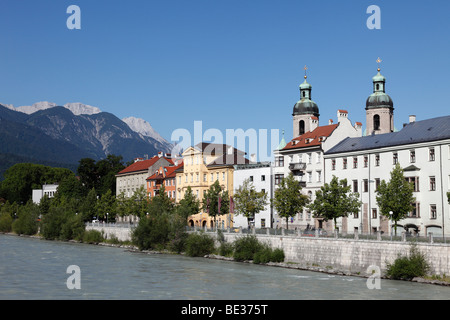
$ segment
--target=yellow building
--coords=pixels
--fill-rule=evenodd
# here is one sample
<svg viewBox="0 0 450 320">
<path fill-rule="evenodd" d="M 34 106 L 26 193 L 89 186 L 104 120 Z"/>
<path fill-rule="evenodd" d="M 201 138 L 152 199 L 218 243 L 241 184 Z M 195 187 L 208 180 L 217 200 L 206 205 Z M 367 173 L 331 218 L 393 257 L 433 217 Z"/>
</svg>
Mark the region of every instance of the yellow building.
<svg viewBox="0 0 450 320">
<path fill-rule="evenodd" d="M 199 200 L 202 203 L 204 196 L 211 185 L 218 181 L 223 190 L 228 192 L 231 197 L 233 194 L 233 179 L 234 165 L 249 163 L 249 160 L 245 158 L 245 153 L 225 144 L 200 143 L 195 146 L 187 148 L 182 154 L 184 167 L 176 172 L 177 194 L 177 201 L 182 200 L 188 186 L 191 187 L 193 193 Z M 214 217 L 210 217 L 207 212 L 202 211 L 201 213 L 188 217 L 189 226 L 214 227 Z M 221 228 L 233 227 L 233 219 L 232 214 L 221 215 L 216 217 L 217 226 Z"/>
</svg>

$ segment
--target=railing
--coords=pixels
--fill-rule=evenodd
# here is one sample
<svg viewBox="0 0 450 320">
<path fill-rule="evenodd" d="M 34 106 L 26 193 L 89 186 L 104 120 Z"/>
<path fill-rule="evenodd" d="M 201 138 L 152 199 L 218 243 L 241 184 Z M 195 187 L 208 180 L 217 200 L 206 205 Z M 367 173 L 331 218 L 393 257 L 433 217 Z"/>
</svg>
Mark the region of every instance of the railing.
<svg viewBox="0 0 450 320">
<path fill-rule="evenodd" d="M 407 242 L 430 243 L 450 245 L 450 237 L 444 237 L 431 234 L 427 237 L 410 235 L 404 232 L 399 235 L 385 235 L 379 232 L 370 234 L 327 232 L 321 229 L 311 229 L 307 230 L 276 228 L 252 228 L 232 227 L 234 228 L 219 229 L 223 233 L 246 234 L 275 236 L 280 236 L 312 238 L 340 239 L 357 240 L 388 241 Z M 138 224 L 138 222 L 123 222 L 117 223 L 95 222 L 88 222 L 85 226 L 96 227 L 135 228 Z M 218 228 L 195 227 L 187 226 L 185 230 L 189 232 L 202 231 L 209 233 L 217 233 Z"/>
<path fill-rule="evenodd" d="M 262 235 L 272 235 L 293 237 L 310 238 L 343 239 L 365 241 L 363 240 L 380 241 L 414 242 L 423 243 L 430 243 L 450 245 L 450 237 L 444 237 L 431 234 L 427 237 L 410 235 L 404 232 L 400 235 L 385 235 L 379 232 L 368 234 L 364 234 L 354 233 L 356 234 L 333 232 L 327 232 L 324 230 L 315 229 L 317 230 L 284 229 L 280 228 L 239 228 L 233 227 L 235 228 L 219 229 L 221 232 L 226 233 Z M 219 230 L 215 228 L 189 227 L 191 226 L 185 228 L 188 232 L 201 231 L 209 233 L 215 233 Z"/>
<path fill-rule="evenodd" d="M 126 222 L 114 223 L 108 222 L 108 223 L 99 221 L 101 222 L 88 222 L 84 225 L 91 227 L 107 227 L 126 228 L 133 228 L 137 226 L 138 224 L 138 222 Z"/>
</svg>

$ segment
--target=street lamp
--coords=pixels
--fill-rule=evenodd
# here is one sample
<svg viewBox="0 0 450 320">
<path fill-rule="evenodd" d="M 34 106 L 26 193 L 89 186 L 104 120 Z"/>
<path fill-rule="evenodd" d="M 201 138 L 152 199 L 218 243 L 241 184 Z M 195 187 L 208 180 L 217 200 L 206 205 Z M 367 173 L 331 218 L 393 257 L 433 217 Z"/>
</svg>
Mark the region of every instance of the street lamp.
<svg viewBox="0 0 450 320">
<path fill-rule="evenodd" d="M 392 221 L 393 211 L 389 211 L 390 218 L 391 224 L 390 228 L 391 242 L 392 240 Z"/>
</svg>

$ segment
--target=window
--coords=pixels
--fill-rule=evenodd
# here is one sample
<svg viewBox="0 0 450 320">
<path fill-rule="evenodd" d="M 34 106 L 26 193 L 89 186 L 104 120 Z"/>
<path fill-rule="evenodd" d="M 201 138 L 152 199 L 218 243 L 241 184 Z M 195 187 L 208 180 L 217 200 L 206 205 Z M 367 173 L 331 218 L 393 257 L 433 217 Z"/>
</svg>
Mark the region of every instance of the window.
<svg viewBox="0 0 450 320">
<path fill-rule="evenodd" d="M 275 185 L 279 185 L 281 182 L 281 181 L 284 177 L 284 175 L 282 174 L 275 174 Z"/>
<path fill-rule="evenodd" d="M 225 172 L 223 172 L 222 175 L 222 180 L 225 181 Z"/>
<path fill-rule="evenodd" d="M 380 156 L 381 155 L 377 154 L 375 156 L 375 166 L 380 166 Z"/>
<path fill-rule="evenodd" d="M 317 163 L 321 163 L 321 153 L 319 152 L 316 153 L 317 157 Z"/>
<path fill-rule="evenodd" d="M 416 159 L 415 150 L 410 150 L 410 161 L 411 163 L 415 163 Z"/>
<path fill-rule="evenodd" d="M 395 166 L 398 162 L 398 154 L 399 153 L 395 152 L 393 154 L 393 163 Z"/>
<path fill-rule="evenodd" d="M 343 169 L 347 169 L 347 158 L 343 158 Z"/>
<path fill-rule="evenodd" d="M 304 120 L 301 120 L 299 123 L 299 135 L 301 135 L 305 133 L 305 124 Z M 305 92 L 303 92 L 303 96 L 305 96 Z"/>
<path fill-rule="evenodd" d="M 253 182 L 253 176 L 250 176 L 249 179 L 250 182 Z"/>
<path fill-rule="evenodd" d="M 336 161 L 334 158 L 331 163 L 331 167 L 333 171 L 334 170 L 336 169 Z"/>
<path fill-rule="evenodd" d="M 265 175 L 261 175 L 261 181 L 265 181 Z"/>
<path fill-rule="evenodd" d="M 430 219 L 435 219 L 437 218 L 437 214 L 436 205 L 432 204 L 431 206 L 430 204 Z"/>
<path fill-rule="evenodd" d="M 355 157 L 353 159 L 353 168 L 358 168 L 358 159 L 359 158 Z"/>
<path fill-rule="evenodd" d="M 364 167 L 367 168 L 368 166 L 368 156 L 364 156 Z"/>
<path fill-rule="evenodd" d="M 429 151 L 429 161 L 435 161 L 435 150 L 434 148 L 430 148 Z"/>
<path fill-rule="evenodd" d="M 434 176 L 430 176 L 432 177 L 429 177 L 430 187 L 430 191 L 435 191 L 436 189 L 436 181 Z"/>
<path fill-rule="evenodd" d="M 377 218 L 377 210 L 378 209 L 374 208 L 372 210 L 372 218 L 375 219 Z"/>
<path fill-rule="evenodd" d="M 312 154 L 310 153 L 307 154 L 307 158 L 308 160 L 307 159 L 309 165 L 310 164 L 312 163 Z"/>
<path fill-rule="evenodd" d="M 420 218 L 420 203 L 416 202 L 417 203 L 412 203 L 413 209 L 409 214 L 408 216 L 412 218 Z"/>
<path fill-rule="evenodd" d="M 321 176 L 322 178 L 321 172 L 322 171 L 317 171 L 317 182 L 321 182 Z"/>
<path fill-rule="evenodd" d="M 353 192 L 356 192 L 354 193 L 358 192 L 358 180 L 353 180 Z"/>
<path fill-rule="evenodd" d="M 405 180 L 413 184 L 413 191 L 415 192 L 419 192 L 419 177 L 406 177 Z"/>
<path fill-rule="evenodd" d="M 375 130 L 380 130 L 380 117 L 379 115 L 374 115 L 373 120 L 374 131 Z"/>
<path fill-rule="evenodd" d="M 369 187 L 369 183 L 368 179 L 364 179 L 363 182 L 363 192 L 368 192 Z"/>
<path fill-rule="evenodd" d="M 203 177 L 203 181 L 206 182 L 207 182 L 207 174 L 204 174 Z"/>
<path fill-rule="evenodd" d="M 279 157 L 275 157 L 275 166 L 278 167 L 284 167 L 284 156 L 277 156 Z"/>
<path fill-rule="evenodd" d="M 307 172 L 307 178 L 309 183 L 313 182 L 312 181 L 312 172 Z"/>
</svg>

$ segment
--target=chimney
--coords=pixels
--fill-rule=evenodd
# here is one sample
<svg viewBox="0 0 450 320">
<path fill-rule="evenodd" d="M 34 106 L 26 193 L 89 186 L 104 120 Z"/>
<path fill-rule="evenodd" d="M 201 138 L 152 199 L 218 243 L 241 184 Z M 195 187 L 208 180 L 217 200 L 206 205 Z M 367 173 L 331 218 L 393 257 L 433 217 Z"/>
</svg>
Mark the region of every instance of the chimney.
<svg viewBox="0 0 450 320">
<path fill-rule="evenodd" d="M 158 152 L 158 156 L 160 159 L 163 155 L 163 152 Z"/>
<path fill-rule="evenodd" d="M 416 121 L 416 116 L 414 115 L 410 115 L 409 118 L 409 123 L 412 123 Z"/>
<path fill-rule="evenodd" d="M 232 146 L 228 146 L 227 150 L 227 154 L 229 155 L 233 154 L 233 147 Z"/>
<path fill-rule="evenodd" d="M 348 112 L 347 110 L 343 110 L 341 109 L 337 111 L 337 115 L 338 121 L 339 122 L 344 119 L 347 119 L 348 117 Z"/>
<path fill-rule="evenodd" d="M 256 163 L 256 154 L 251 154 L 251 156 L 250 161 L 254 163 Z"/>
<path fill-rule="evenodd" d="M 331 119 L 329 119 L 329 125 L 332 125 L 333 124 L 333 120 Z"/>
<path fill-rule="evenodd" d="M 310 130 L 311 132 L 315 130 L 319 125 L 319 118 L 315 116 L 311 116 L 309 120 L 310 120 Z"/>
</svg>

